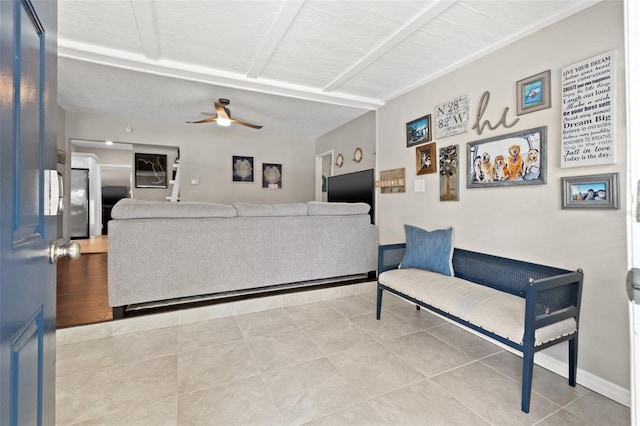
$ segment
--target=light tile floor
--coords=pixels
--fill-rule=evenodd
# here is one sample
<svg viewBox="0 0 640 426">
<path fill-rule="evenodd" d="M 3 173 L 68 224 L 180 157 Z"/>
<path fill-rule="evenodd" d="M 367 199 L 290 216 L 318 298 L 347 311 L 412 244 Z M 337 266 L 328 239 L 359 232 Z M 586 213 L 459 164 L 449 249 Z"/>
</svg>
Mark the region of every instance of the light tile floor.
<svg viewBox="0 0 640 426">
<path fill-rule="evenodd" d="M 298 295 L 298 305 L 250 313 L 222 306 L 223 316 L 234 311 L 235 315 L 186 323 L 164 318 L 160 328 L 145 330 L 84 336 L 85 341 L 67 343 L 60 336 L 57 354 L 57 425 L 106 425 L 374 425 L 629 425 L 630 409 L 582 387 L 570 388 L 564 378 L 535 366 L 530 414 L 520 412 L 520 358 L 507 351 L 390 295 L 385 295 L 381 321 L 375 321 L 375 292 L 368 292 L 335 299 Z M 114 330 L 132 326 L 113 323 Z"/>
</svg>

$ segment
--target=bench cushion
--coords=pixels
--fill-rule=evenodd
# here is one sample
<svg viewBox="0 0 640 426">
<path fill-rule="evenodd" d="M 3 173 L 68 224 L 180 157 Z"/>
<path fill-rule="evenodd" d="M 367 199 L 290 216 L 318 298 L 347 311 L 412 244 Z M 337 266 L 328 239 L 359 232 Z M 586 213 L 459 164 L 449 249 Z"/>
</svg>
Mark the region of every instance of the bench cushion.
<svg viewBox="0 0 640 426">
<path fill-rule="evenodd" d="M 518 344 L 523 344 L 525 312 L 525 299 L 520 297 L 461 279 L 423 270 L 410 268 L 390 270 L 379 275 L 379 282 L 384 285 L 422 302 Z M 571 318 L 535 330 L 535 345 L 537 346 L 560 337 L 576 332 L 577 328 L 575 320 Z"/>
</svg>

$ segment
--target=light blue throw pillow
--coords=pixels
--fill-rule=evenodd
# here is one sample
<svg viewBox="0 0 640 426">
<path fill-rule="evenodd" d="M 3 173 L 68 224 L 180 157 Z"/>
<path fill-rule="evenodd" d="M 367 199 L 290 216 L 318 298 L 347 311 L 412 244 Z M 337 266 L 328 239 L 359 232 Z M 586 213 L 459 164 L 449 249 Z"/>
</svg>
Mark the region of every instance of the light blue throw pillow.
<svg viewBox="0 0 640 426">
<path fill-rule="evenodd" d="M 416 268 L 435 272 L 450 276 L 454 276 L 452 263 L 453 251 L 453 228 L 439 230 L 429 231 L 410 225 L 405 225 L 406 241 L 406 249 L 400 268 Z"/>
</svg>

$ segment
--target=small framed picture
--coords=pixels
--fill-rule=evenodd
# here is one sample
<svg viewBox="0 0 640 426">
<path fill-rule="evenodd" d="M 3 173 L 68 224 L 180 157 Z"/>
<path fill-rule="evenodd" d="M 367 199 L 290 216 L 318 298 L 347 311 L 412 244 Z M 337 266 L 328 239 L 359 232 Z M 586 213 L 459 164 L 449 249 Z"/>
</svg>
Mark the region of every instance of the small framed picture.
<svg viewBox="0 0 640 426">
<path fill-rule="evenodd" d="M 618 179 L 618 173 L 611 173 L 609 174 L 602 174 L 561 178 L 562 184 L 562 208 L 565 209 L 573 208 L 618 209 L 619 186 Z"/>
<path fill-rule="evenodd" d="M 551 107 L 551 89 L 550 84 L 551 72 L 548 70 L 518 81 L 517 84 L 517 115 L 521 115 L 537 111 Z"/>
<path fill-rule="evenodd" d="M 458 157 L 459 148 L 458 145 L 450 145 L 439 149 L 439 163 L 440 185 L 440 201 L 458 201 L 459 176 L 458 169 L 459 162 Z"/>
<path fill-rule="evenodd" d="M 135 188 L 167 188 L 167 155 L 161 154 L 155 154 L 135 153 Z"/>
<path fill-rule="evenodd" d="M 267 163 L 263 163 L 262 172 L 262 188 L 269 189 L 282 189 L 282 164 Z"/>
<path fill-rule="evenodd" d="M 243 156 L 237 156 L 233 155 L 232 158 L 232 182 L 254 182 L 254 170 L 253 172 L 254 161 L 253 157 Z"/>
<path fill-rule="evenodd" d="M 407 147 L 418 145 L 432 140 L 431 131 L 431 114 L 423 116 L 406 124 Z"/>
<path fill-rule="evenodd" d="M 416 147 L 416 171 L 417 175 L 435 173 L 437 160 L 436 153 L 436 143 L 431 143 Z"/>
</svg>

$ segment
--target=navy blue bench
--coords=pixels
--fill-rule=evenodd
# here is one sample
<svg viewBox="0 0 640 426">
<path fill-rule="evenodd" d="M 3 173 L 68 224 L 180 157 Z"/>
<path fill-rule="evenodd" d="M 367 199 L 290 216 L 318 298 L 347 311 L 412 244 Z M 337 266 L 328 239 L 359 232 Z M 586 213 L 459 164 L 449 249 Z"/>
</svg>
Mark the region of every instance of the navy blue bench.
<svg viewBox="0 0 640 426">
<path fill-rule="evenodd" d="M 578 329 L 583 273 L 506 258 L 455 248 L 453 258 L 454 278 L 432 272 L 415 269 L 397 269 L 404 255 L 405 244 L 379 245 L 377 306 L 376 317 L 380 320 L 383 291 L 388 291 L 415 304 L 417 308 L 423 307 L 523 353 L 522 394 L 522 411 L 529 413 L 534 353 L 561 342 L 568 341 L 569 351 L 569 385 L 576 387 Z M 509 318 L 509 322 L 493 316 L 490 310 L 482 313 L 482 307 L 476 307 L 472 313 L 464 312 L 464 308 L 455 304 L 455 296 L 469 289 L 466 297 L 478 295 L 479 299 L 487 295 L 494 300 L 502 298 L 515 314 L 524 318 Z M 503 322 L 505 330 L 499 325 Z"/>
</svg>

